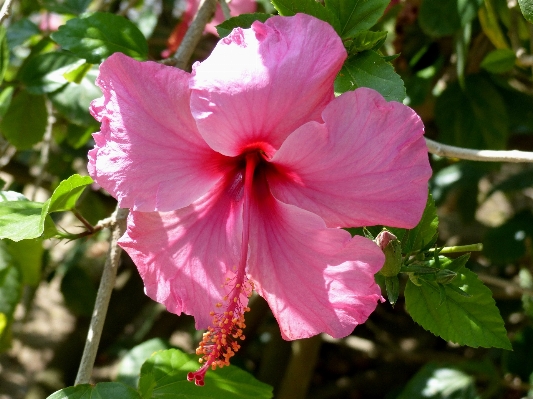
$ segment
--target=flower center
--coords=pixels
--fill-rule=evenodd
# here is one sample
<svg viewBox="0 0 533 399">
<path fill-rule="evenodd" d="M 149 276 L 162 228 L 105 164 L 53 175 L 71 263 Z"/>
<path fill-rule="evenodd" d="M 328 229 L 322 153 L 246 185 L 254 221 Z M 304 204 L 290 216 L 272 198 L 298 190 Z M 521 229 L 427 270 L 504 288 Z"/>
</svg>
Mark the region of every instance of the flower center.
<svg viewBox="0 0 533 399">
<path fill-rule="evenodd" d="M 203 386 L 205 375 L 210 366 L 212 370 L 230 365 L 229 361 L 240 348 L 239 341 L 245 339 L 242 330 L 246 327 L 244 321 L 244 313 L 251 309 L 243 305 L 251 295 L 253 290 L 253 283 L 247 279 L 245 272 L 248 254 L 250 215 L 250 209 L 254 172 L 260 160 L 258 152 L 250 152 L 245 155 L 244 185 L 243 196 L 243 222 L 241 256 L 234 278 L 227 278 L 222 287 L 229 287 L 229 293 L 223 298 L 225 303 L 216 303 L 216 310 L 209 312 L 213 318 L 212 323 L 207 332 L 203 334 L 203 338 L 195 352 L 202 357 L 198 361 L 203 364 L 197 371 L 188 373 L 187 377 L 188 381 L 194 381 L 196 385 Z"/>
</svg>

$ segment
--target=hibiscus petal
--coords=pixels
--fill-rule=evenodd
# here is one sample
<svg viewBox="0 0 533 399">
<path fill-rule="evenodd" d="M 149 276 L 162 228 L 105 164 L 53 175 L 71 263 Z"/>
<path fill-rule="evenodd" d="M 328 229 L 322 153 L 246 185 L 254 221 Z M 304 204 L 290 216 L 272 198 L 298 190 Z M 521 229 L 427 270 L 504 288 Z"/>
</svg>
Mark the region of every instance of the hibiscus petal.
<svg viewBox="0 0 533 399">
<path fill-rule="evenodd" d="M 225 169 L 224 157 L 211 149 L 200 136 L 190 112 L 189 103 L 190 91 L 188 87 L 189 74 L 177 69 L 152 62 L 139 62 L 117 52 L 101 65 L 97 82 L 105 97 L 93 101 L 91 108 L 92 115 L 102 123 L 101 131 L 94 135 L 96 146 L 89 154 L 89 172 L 98 183 L 117 198 L 121 206 L 143 211 L 169 211 L 186 206 L 201 197 L 220 179 Z"/>
<path fill-rule="evenodd" d="M 240 154 L 244 147 L 259 143 L 265 143 L 277 149 L 286 137 L 299 126 L 310 120 L 320 120 L 320 114 L 324 107 L 333 97 L 333 82 L 346 56 L 342 41 L 329 24 L 307 15 L 299 14 L 293 17 L 271 17 L 264 24 L 256 20 L 250 29 L 234 29 L 232 33 L 218 43 L 209 58 L 193 67 L 191 108 L 201 134 L 211 147 L 225 155 L 232 156 Z"/>
<path fill-rule="evenodd" d="M 343 230 L 326 228 L 322 219 L 316 215 L 291 205 L 284 204 L 270 196 L 262 196 L 254 201 L 251 226 L 249 266 L 249 277 L 254 281 L 256 291 L 267 300 L 279 324 L 283 338 L 289 340 L 309 337 L 324 332 L 338 338 L 349 335 L 357 325 L 365 322 L 381 297 L 380 288 L 375 284 L 374 275 L 383 265 L 384 255 L 372 241 L 362 237 L 351 238 L 349 233 Z"/>
<path fill-rule="evenodd" d="M 144 282 L 146 294 L 157 302 L 163 303 L 170 312 L 178 314 L 183 312 L 195 317 L 197 329 L 205 329 L 212 322 L 209 314 L 228 292 L 228 287 L 222 287 L 226 277 L 233 277 L 232 267 L 238 264 L 242 231 L 242 201 L 238 201 L 232 196 L 227 182 L 223 181 L 203 197 L 188 207 L 172 212 L 163 213 L 153 212 L 130 212 L 127 232 L 119 242 L 135 263 Z"/>
<path fill-rule="evenodd" d="M 396 102 L 387 103 L 379 93 L 366 88 L 343 94 L 330 103 L 323 112 L 324 125 L 313 122 L 306 124 L 290 135 L 272 159 L 272 163 L 277 166 L 268 178 L 273 195 L 280 200 L 308 210 L 324 218 L 328 226 L 367 226 L 380 224 L 406 228 L 413 228 L 420 220 L 427 198 L 427 183 L 431 173 L 426 146 L 423 137 L 424 127 L 418 115 L 408 107 Z"/>
</svg>

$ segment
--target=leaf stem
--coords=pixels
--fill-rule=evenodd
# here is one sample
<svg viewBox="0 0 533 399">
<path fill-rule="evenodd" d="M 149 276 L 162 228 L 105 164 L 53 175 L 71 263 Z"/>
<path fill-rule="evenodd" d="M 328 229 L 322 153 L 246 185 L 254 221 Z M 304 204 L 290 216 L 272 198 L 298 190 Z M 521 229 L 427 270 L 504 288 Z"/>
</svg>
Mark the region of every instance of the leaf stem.
<svg viewBox="0 0 533 399">
<path fill-rule="evenodd" d="M 441 254 L 452 253 L 465 252 L 480 251 L 483 249 L 483 245 L 480 243 L 476 243 L 478 244 L 473 244 L 458 246 L 443 247 L 439 252 Z M 431 251 L 436 251 L 434 250 L 436 249 L 432 248 L 428 250 Z"/>
<path fill-rule="evenodd" d="M 456 158 L 468 160 L 490 162 L 500 162 L 523 163 L 529 163 L 533 162 L 533 152 L 528 152 L 515 150 L 505 151 L 486 150 L 468 149 L 442 144 L 427 138 L 425 138 L 428 149 L 430 153 L 444 157 L 452 158 Z"/>
<path fill-rule="evenodd" d="M 116 222 L 113 228 L 110 240 L 110 246 L 100 283 L 85 345 L 76 380 L 74 385 L 89 383 L 93 368 L 103 328 L 108 307 L 112 291 L 114 287 L 120 257 L 122 250 L 116 243 L 126 230 L 126 220 L 129 210 L 123 209 L 117 207 L 114 214 Z"/>
<path fill-rule="evenodd" d="M 71 210 L 75 216 L 79 221 L 83 223 L 83 224 L 87 230 L 88 233 L 91 234 L 95 233 L 97 230 L 91 223 L 86 220 L 76 208 L 71 209 Z M 98 228 L 99 231 L 102 228 Z"/>
</svg>

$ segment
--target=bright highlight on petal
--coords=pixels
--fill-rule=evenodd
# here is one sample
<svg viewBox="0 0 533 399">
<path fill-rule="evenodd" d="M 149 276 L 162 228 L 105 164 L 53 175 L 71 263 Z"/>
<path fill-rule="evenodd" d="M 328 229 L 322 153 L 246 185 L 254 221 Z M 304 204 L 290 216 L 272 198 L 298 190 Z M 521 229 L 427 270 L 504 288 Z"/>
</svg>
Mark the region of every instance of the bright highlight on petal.
<svg viewBox="0 0 533 399">
<path fill-rule="evenodd" d="M 373 276 L 383 266 L 384 254 L 374 242 L 362 237 L 354 237 L 340 228 L 379 224 L 412 228 L 421 216 L 426 200 L 430 170 L 420 118 L 409 108 L 397 102 L 387 103 L 377 92 L 364 88 L 333 98 L 333 82 L 346 56 L 342 41 L 327 23 L 301 13 L 293 17 L 272 17 L 265 23 L 255 22 L 250 29 L 235 29 L 230 36 L 220 41 L 208 59 L 194 66 L 193 75 L 151 62 L 141 63 L 117 54 L 103 62 L 98 82 L 105 96 L 92 104 L 92 113 L 103 125 L 95 137 L 96 146 L 89 154 L 91 176 L 126 207 L 132 207 L 127 232 L 120 242 L 138 267 L 147 294 L 176 314 L 185 313 L 195 316 L 196 328 L 208 328 L 197 350 L 202 366 L 187 378 L 202 386 L 207 369 L 227 366 L 243 340 L 248 299 L 253 290 L 267 300 L 285 339 L 306 338 L 323 332 L 342 338 L 367 319 L 382 296 Z"/>
</svg>

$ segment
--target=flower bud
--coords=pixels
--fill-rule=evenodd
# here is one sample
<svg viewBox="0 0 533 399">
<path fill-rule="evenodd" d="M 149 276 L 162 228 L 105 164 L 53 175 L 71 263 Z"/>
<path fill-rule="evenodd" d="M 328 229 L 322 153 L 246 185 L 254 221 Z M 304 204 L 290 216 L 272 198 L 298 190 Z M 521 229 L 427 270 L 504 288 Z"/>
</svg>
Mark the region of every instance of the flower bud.
<svg viewBox="0 0 533 399">
<path fill-rule="evenodd" d="M 450 281 L 453 281 L 457 275 L 457 273 L 451 270 L 447 269 L 442 269 L 437 272 L 436 277 L 436 282 L 440 284 L 448 284 L 452 282 Z"/>
<path fill-rule="evenodd" d="M 402 263 L 401 244 L 395 235 L 386 230 L 381 231 L 375 239 L 376 244 L 381 248 L 385 255 L 385 262 L 380 272 L 384 277 L 392 277 L 397 275 L 400 271 Z"/>
</svg>

